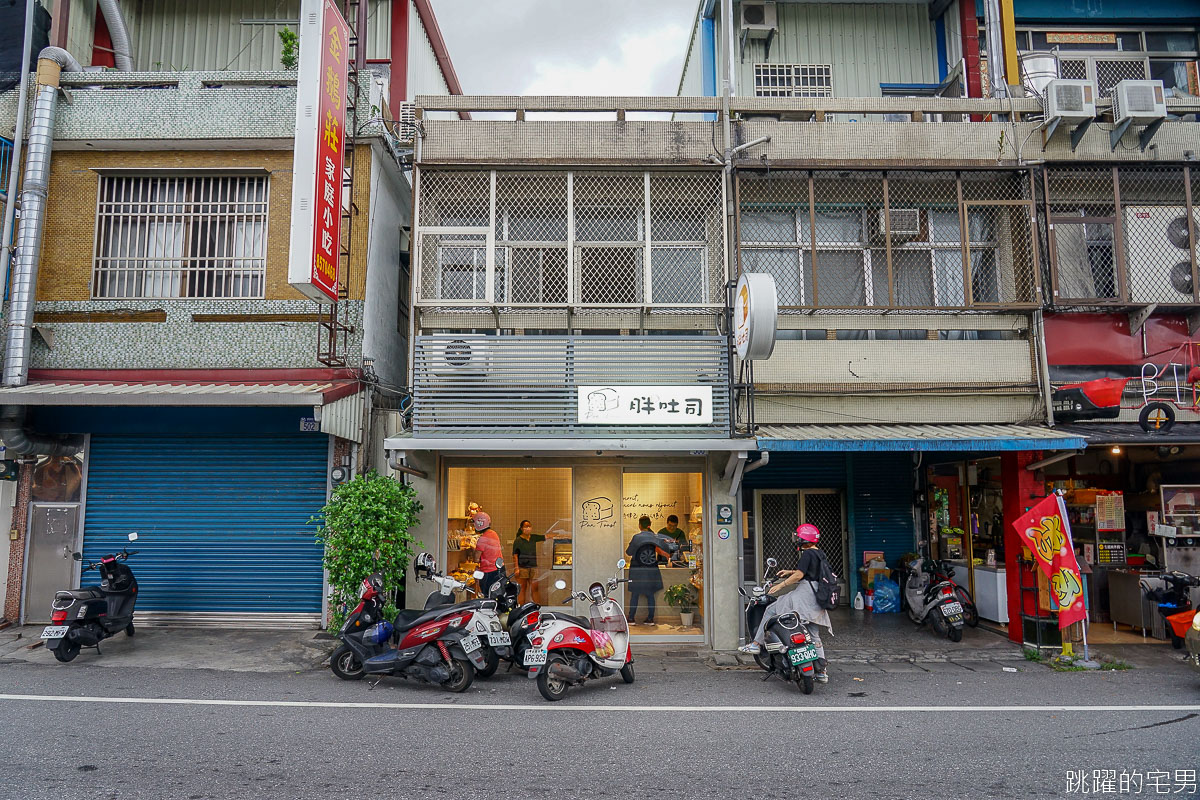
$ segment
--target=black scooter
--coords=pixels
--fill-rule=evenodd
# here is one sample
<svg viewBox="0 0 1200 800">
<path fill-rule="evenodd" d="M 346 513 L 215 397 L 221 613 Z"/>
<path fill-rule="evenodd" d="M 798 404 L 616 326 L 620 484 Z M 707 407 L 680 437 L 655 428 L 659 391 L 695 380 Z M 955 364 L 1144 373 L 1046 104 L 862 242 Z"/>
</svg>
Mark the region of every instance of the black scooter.
<svg viewBox="0 0 1200 800">
<path fill-rule="evenodd" d="M 754 657 L 756 663 L 765 673 L 763 681 L 775 675 L 785 682 L 794 682 L 805 695 L 814 692 L 817 669 L 825 669 L 825 661 L 819 658 L 815 646 L 810 642 L 807 627 L 794 612 L 774 617 L 765 630 L 766 645 Z M 739 586 L 745 604 L 743 610 L 748 640 L 753 638 L 769 606 L 776 602 L 777 598 L 769 594 L 769 589 L 775 584 L 778 562 L 773 558 L 767 558 L 763 585 L 754 587 L 750 592 Z"/>
<path fill-rule="evenodd" d="M 41 636 L 58 661 L 65 663 L 72 661 L 83 647 L 95 647 L 99 653 L 99 642 L 124 630 L 127 636 L 134 636 L 133 618 L 138 586 L 132 570 L 123 562 L 139 551 L 124 549 L 120 553 L 103 556 L 99 562 L 90 562 L 82 571 L 100 570 L 101 585 L 57 591 L 52 604 L 52 624 L 43 629 Z M 72 557 L 77 561 L 82 561 L 82 555 L 76 551 Z M 137 533 L 129 533 L 128 540 L 137 541 Z"/>
</svg>

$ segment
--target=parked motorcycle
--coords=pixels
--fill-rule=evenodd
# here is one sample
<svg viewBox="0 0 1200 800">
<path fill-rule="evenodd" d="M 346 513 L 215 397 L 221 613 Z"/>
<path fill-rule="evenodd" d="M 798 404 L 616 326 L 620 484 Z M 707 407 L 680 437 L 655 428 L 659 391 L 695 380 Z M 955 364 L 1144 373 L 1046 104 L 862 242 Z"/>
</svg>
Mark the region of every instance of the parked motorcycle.
<svg viewBox="0 0 1200 800">
<path fill-rule="evenodd" d="M 504 573 L 500 579 L 493 583 L 482 603 L 475 607 L 467 629 L 478 636 L 482 644 L 481 650 L 486 663 L 482 669 L 477 669 L 477 677 L 486 679 L 495 673 L 501 660 L 511 661 L 513 657 L 510 634 L 499 618 L 500 611 L 509 611 L 515 604 L 520 587 Z M 444 575 L 438 571 L 436 562 L 431 555 L 425 553 L 418 556 L 415 568 L 418 577 L 430 580 L 438 587 L 428 595 L 424 607 L 428 609 L 457 605 L 454 593 L 463 590 L 478 594 L 469 589 L 466 584 Z M 484 573 L 477 571 L 472 576 L 478 581 L 484 577 Z M 503 559 L 497 559 L 497 567 L 503 571 Z"/>
<path fill-rule="evenodd" d="M 135 632 L 133 618 L 138 584 L 132 571 L 124 562 L 139 551 L 124 549 L 120 552 L 103 556 L 99 562 L 89 562 L 82 572 L 98 570 L 101 577 L 101 585 L 57 591 L 52 602 L 52 624 L 43 629 L 41 636 L 58 661 L 65 663 L 73 660 L 83 647 L 95 647 L 99 655 L 99 642 L 123 631 L 131 638 Z M 136 541 L 139 535 L 135 532 L 128 535 L 129 542 Z M 72 557 L 77 561 L 83 561 L 81 553 L 75 552 Z"/>
<path fill-rule="evenodd" d="M 805 695 L 814 692 L 816 673 L 821 664 L 815 645 L 811 643 L 807 625 L 794 611 L 774 617 L 765 629 L 765 645 L 754 657 L 755 661 L 766 673 L 764 680 L 774 675 L 787 682 L 795 682 Z M 747 637 L 752 637 L 757 630 L 768 607 L 778 599 L 768 593 L 777 580 L 776 569 L 779 563 L 773 558 L 767 558 L 763 585 L 753 587 L 749 592 L 739 586 L 739 592 L 744 599 L 744 614 Z"/>
<path fill-rule="evenodd" d="M 589 680 L 619 673 L 626 684 L 634 683 L 634 666 L 629 644 L 628 622 L 621 606 L 611 595 L 621 583 L 629 579 L 614 577 L 605 583 L 595 582 L 584 592 L 575 593 L 572 597 L 590 603 L 588 619 L 557 611 L 541 611 L 537 627 L 528 634 L 529 648 L 525 651 L 523 662 L 529 669 L 529 677 L 536 680 L 539 692 L 548 701 L 557 701 L 564 697 L 571 686 L 580 685 Z M 618 574 L 626 567 L 626 560 L 617 561 Z M 556 588 L 566 588 L 565 581 L 556 581 Z"/>
<path fill-rule="evenodd" d="M 959 584 L 954 579 L 956 567 L 947 560 L 930 561 L 933 572 L 933 581 L 946 581 L 950 583 L 959 601 L 962 605 L 965 624 L 971 627 L 977 627 L 979 620 L 978 611 L 968 588 Z"/>
<path fill-rule="evenodd" d="M 394 625 L 385 621 L 368 630 L 365 638 L 377 641 L 398 640 L 398 644 L 384 652 L 366 659 L 363 663 L 363 670 L 366 675 L 403 677 L 438 684 L 452 692 L 463 692 L 472 685 L 477 671 L 486 667 L 487 663 L 481 651 L 482 643 L 467 627 L 475 610 L 486 601 L 475 600 L 427 610 L 401 610 Z"/>
<path fill-rule="evenodd" d="M 1192 608 L 1190 589 L 1200 585 L 1200 578 L 1177 571 L 1171 571 L 1159 576 L 1165 585 L 1161 588 L 1151 588 L 1143 581 L 1142 586 L 1147 599 L 1155 603 L 1159 611 L 1163 615 L 1172 644 L 1175 649 L 1182 649 L 1185 644 L 1185 638 L 1193 616 L 1188 613 Z"/>
<path fill-rule="evenodd" d="M 390 623 L 385 627 L 380 625 L 384 620 L 383 576 L 379 573 L 373 573 L 362 581 L 359 594 L 359 603 L 349 616 L 336 636 L 343 642 L 330 656 L 330 667 L 334 674 L 344 680 L 360 680 L 364 675 L 363 662 L 385 651 L 393 629 Z"/>
<path fill-rule="evenodd" d="M 955 591 L 954 585 L 950 580 L 937 580 L 932 563 L 923 558 L 918 558 L 910 562 L 904 586 L 904 594 L 910 618 L 919 625 L 928 622 L 937 635 L 944 636 L 955 642 L 961 641 L 964 622 L 964 608 Z"/>
</svg>

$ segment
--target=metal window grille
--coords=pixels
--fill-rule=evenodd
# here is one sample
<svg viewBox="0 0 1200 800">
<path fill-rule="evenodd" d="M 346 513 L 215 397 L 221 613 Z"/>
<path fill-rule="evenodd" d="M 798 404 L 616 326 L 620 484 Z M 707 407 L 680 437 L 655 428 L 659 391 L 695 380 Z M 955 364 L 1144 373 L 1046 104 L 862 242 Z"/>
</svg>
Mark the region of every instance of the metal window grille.
<svg viewBox="0 0 1200 800">
<path fill-rule="evenodd" d="M 267 176 L 102 176 L 100 180 L 92 293 L 94 298 L 262 298 L 264 294 L 268 199 Z"/>
<path fill-rule="evenodd" d="M 685 308 L 721 306 L 724 301 L 725 263 L 722 215 L 724 191 L 720 173 L 452 171 L 422 171 L 418 213 L 419 301 L 431 305 L 464 305 L 481 302 L 500 308 L 572 306 Z M 471 237 L 471 261 L 457 266 L 457 272 L 471 276 L 447 281 L 445 248 L 455 246 L 464 235 Z M 457 249 L 450 260 L 464 261 L 467 254 Z M 488 253 L 494 263 L 488 271 Z"/>
<path fill-rule="evenodd" d="M 1028 173 L 883 172 L 816 172 L 810 173 L 739 173 L 740 217 L 740 266 L 743 271 L 767 272 L 775 276 L 781 307 L 842 309 L 879 308 L 956 308 L 1003 305 L 1028 305 L 1036 302 L 1036 260 Z"/>
<path fill-rule="evenodd" d="M 831 65 L 807 64 L 754 64 L 755 95 L 761 97 L 787 97 L 820 98 L 832 97 L 832 72 Z"/>
</svg>

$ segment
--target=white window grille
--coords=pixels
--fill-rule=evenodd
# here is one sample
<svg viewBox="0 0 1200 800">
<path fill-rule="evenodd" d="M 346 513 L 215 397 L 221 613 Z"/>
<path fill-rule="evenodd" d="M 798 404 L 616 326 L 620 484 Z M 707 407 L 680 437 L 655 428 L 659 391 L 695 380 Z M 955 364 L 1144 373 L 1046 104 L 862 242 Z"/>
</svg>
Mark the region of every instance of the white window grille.
<svg viewBox="0 0 1200 800">
<path fill-rule="evenodd" d="M 756 64 L 754 68 L 755 95 L 761 97 L 832 98 L 832 74 L 831 65 L 803 64 Z"/>
<path fill-rule="evenodd" d="M 94 298 L 264 298 L 268 197 L 267 176 L 102 176 L 100 180 L 92 293 Z"/>
</svg>

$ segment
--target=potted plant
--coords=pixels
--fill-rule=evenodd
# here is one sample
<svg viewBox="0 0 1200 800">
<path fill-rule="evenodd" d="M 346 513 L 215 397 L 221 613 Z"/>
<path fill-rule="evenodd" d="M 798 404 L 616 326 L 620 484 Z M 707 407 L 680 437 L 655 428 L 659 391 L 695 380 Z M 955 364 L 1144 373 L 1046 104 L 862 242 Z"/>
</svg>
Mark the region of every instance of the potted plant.
<svg viewBox="0 0 1200 800">
<path fill-rule="evenodd" d="M 668 587 L 664 592 L 664 598 L 668 605 L 679 609 L 681 618 L 681 626 L 686 627 L 692 627 L 694 623 L 694 613 L 698 597 L 695 587 L 688 583 L 681 583 Z"/>
</svg>

